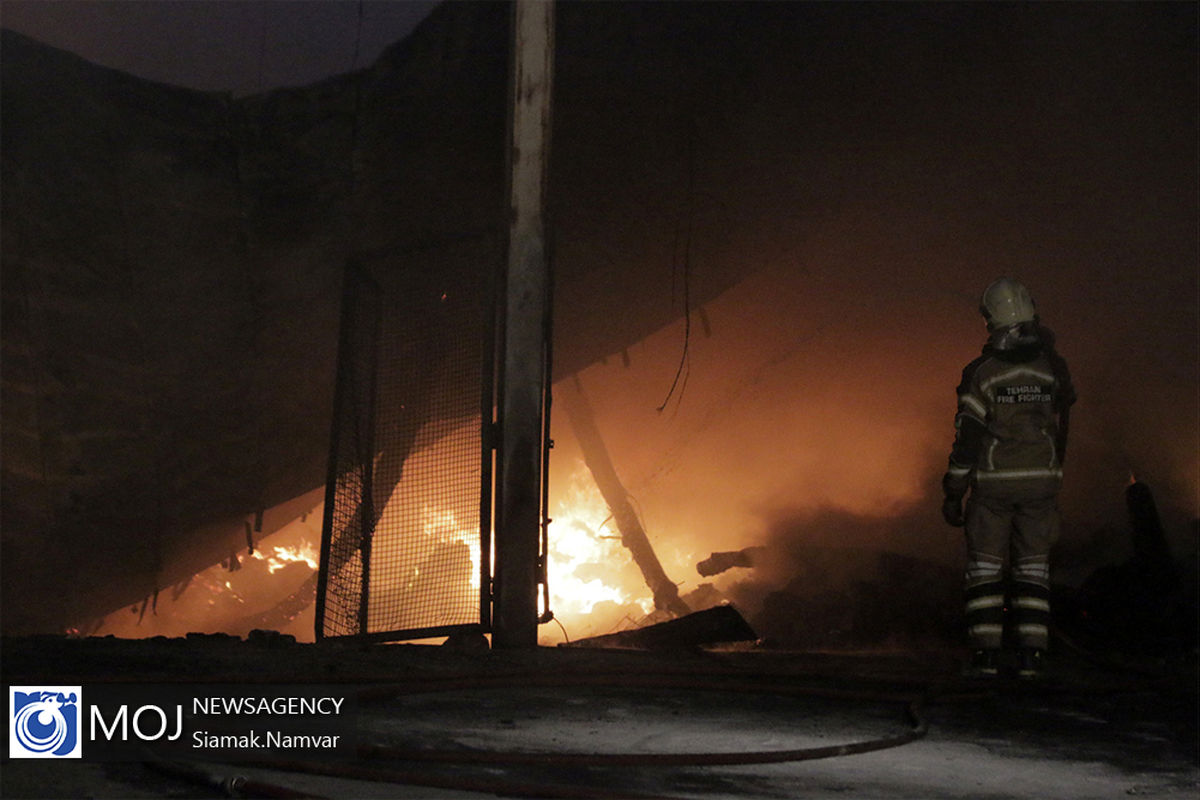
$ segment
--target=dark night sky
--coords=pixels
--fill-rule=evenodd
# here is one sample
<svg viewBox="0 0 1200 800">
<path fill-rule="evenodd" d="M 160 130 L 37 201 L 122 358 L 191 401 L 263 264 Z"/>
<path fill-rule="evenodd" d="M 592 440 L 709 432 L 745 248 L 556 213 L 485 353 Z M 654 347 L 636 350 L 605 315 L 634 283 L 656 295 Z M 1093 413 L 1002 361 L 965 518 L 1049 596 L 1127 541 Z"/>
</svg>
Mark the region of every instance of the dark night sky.
<svg viewBox="0 0 1200 800">
<path fill-rule="evenodd" d="M 134 2 L 126 0 L 4 0 L 0 5 L 0 25 L 101 64 L 152 80 L 204 90 L 250 94 L 285 86 L 299 86 L 370 64 L 389 45 L 407 36 L 437 3 L 430 0 L 293 0 L 150 0 Z M 362 14 L 361 37 L 356 55 L 360 6 Z"/>
</svg>

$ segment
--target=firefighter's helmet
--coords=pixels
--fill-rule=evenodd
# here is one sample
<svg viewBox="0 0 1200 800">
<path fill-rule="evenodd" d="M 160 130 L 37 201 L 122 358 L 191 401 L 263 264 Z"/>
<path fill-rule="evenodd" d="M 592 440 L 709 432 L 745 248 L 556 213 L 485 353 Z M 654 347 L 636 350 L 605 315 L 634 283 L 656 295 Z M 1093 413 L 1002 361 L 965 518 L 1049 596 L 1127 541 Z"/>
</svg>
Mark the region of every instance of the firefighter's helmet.
<svg viewBox="0 0 1200 800">
<path fill-rule="evenodd" d="M 988 286 L 983 293 L 980 310 L 986 321 L 988 329 L 994 331 L 1004 329 L 1022 323 L 1033 322 L 1037 316 L 1034 302 L 1027 288 L 1019 282 L 1008 278 L 999 278 Z"/>
</svg>

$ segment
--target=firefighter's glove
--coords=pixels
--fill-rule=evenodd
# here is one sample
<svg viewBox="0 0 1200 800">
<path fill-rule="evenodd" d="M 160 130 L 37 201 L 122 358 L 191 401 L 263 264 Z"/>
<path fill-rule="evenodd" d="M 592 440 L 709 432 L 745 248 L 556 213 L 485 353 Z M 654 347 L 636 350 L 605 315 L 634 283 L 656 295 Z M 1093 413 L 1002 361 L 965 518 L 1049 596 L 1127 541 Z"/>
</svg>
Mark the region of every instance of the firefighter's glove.
<svg viewBox="0 0 1200 800">
<path fill-rule="evenodd" d="M 964 527 L 965 521 L 962 497 L 957 497 L 946 495 L 942 505 L 942 513 L 943 517 L 948 524 L 954 527 Z"/>
</svg>

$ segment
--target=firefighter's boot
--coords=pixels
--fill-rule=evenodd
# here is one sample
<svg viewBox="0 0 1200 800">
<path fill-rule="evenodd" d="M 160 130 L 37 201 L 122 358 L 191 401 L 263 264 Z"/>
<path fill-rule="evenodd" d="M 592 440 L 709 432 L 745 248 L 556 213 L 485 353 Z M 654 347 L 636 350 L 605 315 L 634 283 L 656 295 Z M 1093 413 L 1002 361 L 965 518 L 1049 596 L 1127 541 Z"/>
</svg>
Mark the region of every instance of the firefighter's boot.
<svg viewBox="0 0 1200 800">
<path fill-rule="evenodd" d="M 986 678 L 999 676 L 1000 650 L 993 648 L 982 648 L 974 651 L 968 663 L 964 669 L 964 676 L 969 677 L 977 677 Z"/>
<path fill-rule="evenodd" d="M 1044 673 L 1045 663 L 1045 650 L 1038 648 L 1026 647 L 1021 649 L 1019 658 L 1018 677 L 1024 679 L 1034 679 L 1039 677 Z"/>
</svg>

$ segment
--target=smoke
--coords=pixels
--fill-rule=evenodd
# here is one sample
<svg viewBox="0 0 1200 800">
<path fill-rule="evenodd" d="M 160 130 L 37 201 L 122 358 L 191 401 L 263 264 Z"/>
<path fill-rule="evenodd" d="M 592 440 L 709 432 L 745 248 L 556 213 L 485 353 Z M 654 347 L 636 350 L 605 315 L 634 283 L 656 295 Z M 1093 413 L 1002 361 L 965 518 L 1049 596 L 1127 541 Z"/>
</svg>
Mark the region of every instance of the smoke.
<svg viewBox="0 0 1200 800">
<path fill-rule="evenodd" d="M 598 239 L 627 263 L 635 290 L 600 283 L 604 264 L 594 265 L 588 293 L 564 293 L 555 300 L 556 352 L 570 354 L 657 305 L 690 314 L 577 373 L 616 466 L 672 579 L 687 593 L 706 581 L 693 567 L 711 553 L 761 545 L 774 554 L 769 568 L 735 569 L 712 579 L 717 589 L 752 606 L 750 615 L 796 639 L 817 635 L 781 621 L 831 607 L 909 603 L 919 587 L 958 592 L 961 533 L 941 522 L 939 482 L 953 436 L 954 388 L 985 339 L 977 301 L 987 283 L 1004 274 L 1026 282 L 1071 369 L 1078 391 L 1061 502 L 1064 525 L 1056 575 L 1071 582 L 1129 553 L 1123 493 L 1132 472 L 1154 489 L 1174 556 L 1194 562 L 1200 502 L 1200 245 L 1196 229 L 1195 34 L 1181 35 L 1173 12 L 1120 7 L 1096 17 L 1092 8 L 950 6 L 842 17 L 836 6 L 801 25 L 778 6 L 781 16 L 772 32 L 744 20 L 753 49 L 725 62 L 704 61 L 717 78 L 690 87 L 692 106 L 667 106 L 632 136 L 619 123 L 589 150 L 556 139 L 570 170 L 572 199 L 558 214 L 562 260 L 581 258 L 579 240 Z M 552 485 L 578 462 L 566 423 L 556 417 Z M 585 180 L 593 164 L 635 164 L 615 174 L 635 188 L 620 192 Z M 819 42 L 804 38 L 836 19 L 844 34 Z M 732 289 L 704 292 L 731 274 L 742 278 Z M 863 641 L 879 637 L 857 620 Z M 622 299 L 620 309 L 603 306 L 608 295 Z"/>
<path fill-rule="evenodd" d="M 1197 204 L 1196 8 L 1186 4 L 958 4 L 861 6 L 854 4 L 576 4 L 564 4 L 559 22 L 550 207 L 555 258 L 555 362 L 579 377 L 616 465 L 668 574 L 686 594 L 707 582 L 694 566 L 714 551 L 763 546 L 777 554 L 770 571 L 730 572 L 711 581 L 725 595 L 778 610 L 772 621 L 800 613 L 793 598 L 831 598 L 906 597 L 918 573 L 949 585 L 962 542 L 938 518 L 938 481 L 953 433 L 954 385 L 984 339 L 975 304 L 984 285 L 1004 273 L 1026 282 L 1073 369 L 1079 392 L 1063 498 L 1068 576 L 1122 554 L 1122 492 L 1131 472 L 1153 487 L 1175 555 L 1195 554 L 1194 520 L 1200 516 L 1200 290 Z M 441 241 L 471 232 L 500 212 L 490 114 L 503 106 L 481 101 L 490 82 L 451 83 L 464 61 L 431 45 L 433 70 L 457 96 L 430 91 L 432 117 L 418 104 L 410 121 L 447 169 L 401 160 L 377 186 L 402 213 L 379 212 L 401 239 Z M 219 325 L 222 356 L 196 367 L 222 395 L 239 397 L 238 325 Z M 305 278 L 287 259 L 272 261 L 263 286 L 286 297 L 324 297 L 330 270 Z M 580 462 L 565 419 L 555 416 L 552 493 L 561 493 Z M 280 441 L 318 441 L 300 404 L 254 402 L 253 414 L 294 421 Z M 313 226 L 284 236 L 305 263 L 332 263 L 320 242 L 330 238 L 313 211 Z M 257 461 L 239 458 L 233 482 L 187 493 L 189 507 L 253 482 Z M 446 47 L 495 55 L 486 30 L 463 26 L 463 41 L 448 37 Z M 320 381 L 308 376 L 277 388 L 286 397 L 305 399 Z M 303 341 L 334 343 L 332 313 Z M 24 559 L 42 564 L 34 525 Z M 194 323 L 211 310 L 189 301 L 182 307 Z M 184 270 L 207 288 L 218 274 Z M 446 124 L 470 136 L 442 140 Z M 370 226 L 365 241 L 393 236 Z M 389 121 L 379 139 L 395 143 Z"/>
<path fill-rule="evenodd" d="M 956 386 L 964 365 L 977 355 L 985 337 L 976 293 L 1001 271 L 984 267 L 955 278 L 959 259 L 936 253 L 925 263 L 926 275 L 892 269 L 881 256 L 891 241 L 913 247 L 894 227 L 859 228 L 857 240 L 821 239 L 769 266 L 693 313 L 689 332 L 681 320 L 577 374 L 622 480 L 636 502 L 668 575 L 685 594 L 711 582 L 723 597 L 737 603 L 763 637 L 806 646 L 855 646 L 955 640 L 960 610 L 962 534 L 940 520 L 940 481 L 953 435 Z M 1081 398 L 1072 418 L 1072 440 L 1062 501 L 1064 534 L 1056 555 L 1056 579 L 1076 583 L 1092 571 L 1129 553 L 1123 494 L 1133 468 L 1156 489 L 1176 558 L 1195 559 L 1196 463 L 1195 367 L 1177 359 L 1189 351 L 1169 336 L 1150 344 L 1157 332 L 1141 323 L 1153 319 L 1159 329 L 1187 328 L 1189 304 L 1144 309 L 1093 332 L 1080 323 L 1096 293 L 1054 292 L 1064 283 L 1012 271 L 1031 286 L 1046 323 L 1058 332 L 1060 349 L 1071 363 Z M 699 575 L 694 566 L 710 553 L 764 547 L 754 569 L 735 568 L 712 579 Z M 551 489 L 580 464 L 567 420 L 555 415 Z M 1121 301 L 1109 295 L 1100 301 L 1114 308 Z M 1171 416 L 1171 404 L 1192 413 Z M 1149 349 L 1157 358 L 1138 360 Z"/>
<path fill-rule="evenodd" d="M 747 611 L 751 623 L 764 640 L 809 648 L 832 647 L 928 646 L 953 642 L 961 630 L 961 589 L 957 555 L 962 543 L 958 531 L 936 526 L 915 506 L 908 514 L 871 518 L 833 509 L 789 513 L 782 511 L 768 522 L 769 533 L 761 550 L 755 551 L 753 571 L 725 588 L 725 595 Z"/>
</svg>

